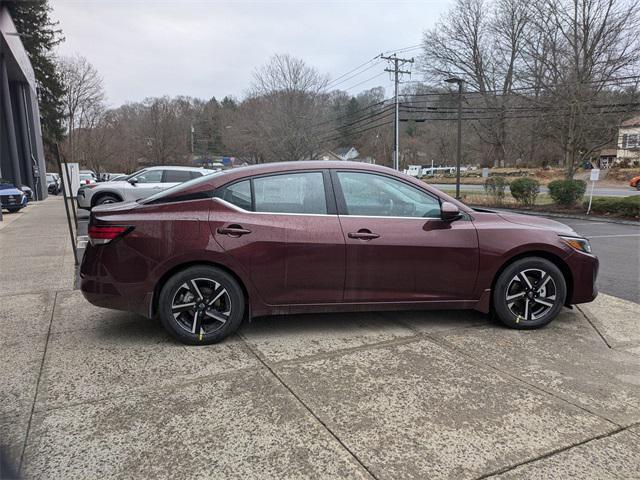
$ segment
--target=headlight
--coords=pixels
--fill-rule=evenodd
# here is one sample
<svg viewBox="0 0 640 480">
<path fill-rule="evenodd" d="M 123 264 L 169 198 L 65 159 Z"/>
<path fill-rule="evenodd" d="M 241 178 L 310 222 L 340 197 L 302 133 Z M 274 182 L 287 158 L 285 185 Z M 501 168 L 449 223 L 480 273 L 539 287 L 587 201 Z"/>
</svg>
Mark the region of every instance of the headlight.
<svg viewBox="0 0 640 480">
<path fill-rule="evenodd" d="M 586 253 L 591 254 L 591 247 L 589 242 L 587 239 L 578 237 L 560 236 L 561 239 L 568 245 L 574 249 Z"/>
</svg>

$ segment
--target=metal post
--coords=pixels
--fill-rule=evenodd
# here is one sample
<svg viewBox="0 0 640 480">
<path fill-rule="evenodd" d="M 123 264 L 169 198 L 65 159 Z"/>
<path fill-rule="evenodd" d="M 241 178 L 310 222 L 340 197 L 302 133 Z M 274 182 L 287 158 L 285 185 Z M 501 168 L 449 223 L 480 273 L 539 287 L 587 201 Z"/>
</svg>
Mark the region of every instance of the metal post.
<svg viewBox="0 0 640 480">
<path fill-rule="evenodd" d="M 462 100 L 463 82 L 459 80 L 458 85 L 458 105 L 457 146 L 456 171 L 456 199 L 460 200 L 460 176 L 461 160 L 462 126 Z"/>
<path fill-rule="evenodd" d="M 71 189 L 72 185 L 69 172 L 69 167 L 68 169 L 69 164 L 65 162 L 65 166 L 64 170 L 66 174 L 67 181 L 69 192 L 69 197 L 76 226 L 78 225 L 77 214 L 75 207 L 73 193 Z M 56 150 L 59 158 L 59 148 L 56 143 Z"/>
<path fill-rule="evenodd" d="M 73 251 L 74 255 L 74 261 L 76 266 L 80 265 L 79 264 L 77 250 L 74 232 L 71 221 L 71 216 L 70 214 L 66 196 L 66 185 L 64 179 L 63 180 L 62 166 L 60 158 L 59 148 L 58 144 L 55 144 L 55 149 L 56 159 L 59 171 L 60 177 L 62 180 L 63 196 L 63 200 L 65 205 L 66 215 L 68 222 L 68 227 Z M 73 196 L 69 198 L 73 203 Z"/>
<path fill-rule="evenodd" d="M 395 67 L 394 69 L 395 79 L 394 83 L 395 87 L 394 102 L 395 100 L 395 134 L 394 163 L 394 169 L 399 171 L 399 112 L 398 91 L 399 87 L 398 66 L 398 60 L 399 59 L 395 58 Z"/>
</svg>

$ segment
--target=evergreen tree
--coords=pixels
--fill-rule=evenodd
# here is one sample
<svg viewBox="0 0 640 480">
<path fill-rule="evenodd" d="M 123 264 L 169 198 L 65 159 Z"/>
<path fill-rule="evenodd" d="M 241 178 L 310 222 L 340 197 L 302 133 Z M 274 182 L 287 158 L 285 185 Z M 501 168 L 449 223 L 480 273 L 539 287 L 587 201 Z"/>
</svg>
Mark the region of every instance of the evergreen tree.
<svg viewBox="0 0 640 480">
<path fill-rule="evenodd" d="M 64 40 L 61 29 L 58 28 L 58 22 L 51 21 L 50 14 L 51 8 L 47 0 L 0 0 L 0 6 L 7 5 L 23 44 L 28 54 L 35 73 L 38 89 L 39 103 L 45 146 L 60 140 L 64 134 L 63 122 L 64 116 L 61 102 L 64 91 L 57 65 L 53 52 L 53 48 Z"/>
</svg>

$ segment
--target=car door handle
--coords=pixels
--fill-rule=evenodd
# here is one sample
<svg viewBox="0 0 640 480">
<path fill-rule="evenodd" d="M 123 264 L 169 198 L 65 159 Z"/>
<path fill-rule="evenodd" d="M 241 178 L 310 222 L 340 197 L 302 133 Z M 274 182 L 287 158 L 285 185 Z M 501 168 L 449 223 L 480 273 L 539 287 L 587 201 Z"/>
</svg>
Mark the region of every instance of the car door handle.
<svg viewBox="0 0 640 480">
<path fill-rule="evenodd" d="M 237 237 L 251 233 L 251 231 L 242 227 L 239 225 L 230 225 L 226 227 L 221 227 L 217 229 L 217 233 L 224 235 L 235 236 Z"/>
<path fill-rule="evenodd" d="M 366 240 L 370 240 L 375 239 L 380 237 L 380 235 L 373 233 L 370 231 L 366 229 L 362 229 L 356 232 L 352 232 L 348 233 L 348 237 L 354 239 Z"/>
</svg>

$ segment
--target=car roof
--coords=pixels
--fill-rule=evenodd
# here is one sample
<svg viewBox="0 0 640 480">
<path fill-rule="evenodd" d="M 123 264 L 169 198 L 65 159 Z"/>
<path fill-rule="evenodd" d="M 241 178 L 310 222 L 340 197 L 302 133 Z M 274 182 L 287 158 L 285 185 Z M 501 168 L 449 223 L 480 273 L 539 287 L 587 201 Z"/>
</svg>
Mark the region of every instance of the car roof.
<svg viewBox="0 0 640 480">
<path fill-rule="evenodd" d="M 347 161 L 317 160 L 306 160 L 300 161 L 277 162 L 239 167 L 224 172 L 242 172 L 242 176 L 249 175 L 258 175 L 264 173 L 270 173 L 291 171 L 298 170 L 323 169 L 354 169 L 387 173 L 396 171 L 389 167 L 359 162 Z"/>
<path fill-rule="evenodd" d="M 172 170 L 195 171 L 209 171 L 213 172 L 213 170 L 208 169 L 200 167 L 178 166 L 154 166 L 150 167 L 144 168 L 144 170 L 165 170 L 169 169 Z"/>
</svg>

